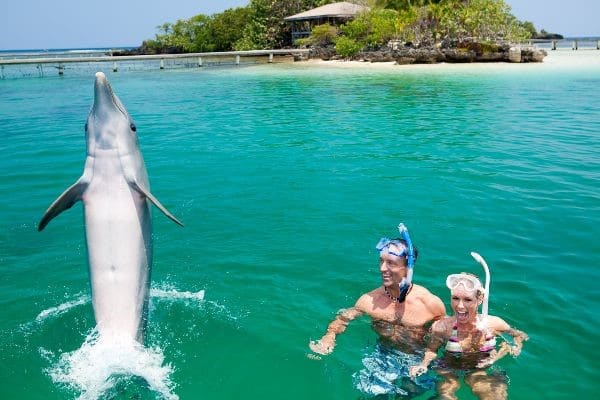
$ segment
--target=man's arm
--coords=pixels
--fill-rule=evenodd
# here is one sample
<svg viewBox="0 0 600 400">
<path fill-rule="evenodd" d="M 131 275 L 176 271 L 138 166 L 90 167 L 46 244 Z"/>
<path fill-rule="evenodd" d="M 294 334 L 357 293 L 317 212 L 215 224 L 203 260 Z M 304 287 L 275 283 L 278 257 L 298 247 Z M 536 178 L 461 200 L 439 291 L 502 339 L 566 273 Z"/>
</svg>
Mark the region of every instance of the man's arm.
<svg viewBox="0 0 600 400">
<path fill-rule="evenodd" d="M 316 353 L 324 355 L 330 354 L 334 350 L 335 344 L 336 336 L 344 332 L 350 321 L 351 321 L 365 313 L 357 307 L 358 301 L 356 306 L 346 309 L 340 310 L 333 321 L 329 324 L 325 334 L 319 341 L 312 341 L 308 344 L 311 350 Z"/>
<path fill-rule="evenodd" d="M 447 315 L 446 312 L 445 306 L 441 299 L 435 295 L 428 291 L 422 297 L 423 303 L 429 315 L 429 321 L 436 321 Z"/>
</svg>

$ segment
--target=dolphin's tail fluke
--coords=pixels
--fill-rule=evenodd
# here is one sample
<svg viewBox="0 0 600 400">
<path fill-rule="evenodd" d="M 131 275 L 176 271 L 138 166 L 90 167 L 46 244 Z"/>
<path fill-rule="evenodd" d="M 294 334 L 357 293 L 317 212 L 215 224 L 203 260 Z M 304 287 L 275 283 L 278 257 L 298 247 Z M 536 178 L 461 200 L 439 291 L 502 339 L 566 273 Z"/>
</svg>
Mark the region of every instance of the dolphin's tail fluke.
<svg viewBox="0 0 600 400">
<path fill-rule="evenodd" d="M 41 219 L 38 225 L 38 231 L 42 231 L 50 221 L 64 211 L 72 207 L 77 201 L 81 200 L 83 193 L 87 188 L 89 183 L 80 178 L 76 183 L 71 186 L 56 199 L 47 210 Z"/>
</svg>

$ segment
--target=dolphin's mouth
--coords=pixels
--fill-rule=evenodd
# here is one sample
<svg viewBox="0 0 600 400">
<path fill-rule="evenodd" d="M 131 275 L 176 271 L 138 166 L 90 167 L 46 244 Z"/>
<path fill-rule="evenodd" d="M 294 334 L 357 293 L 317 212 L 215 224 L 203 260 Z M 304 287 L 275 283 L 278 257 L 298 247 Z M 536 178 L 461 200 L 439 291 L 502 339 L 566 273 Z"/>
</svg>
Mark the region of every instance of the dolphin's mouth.
<svg viewBox="0 0 600 400">
<path fill-rule="evenodd" d="M 99 71 L 95 75 L 95 82 L 94 101 L 93 108 L 98 109 L 101 105 L 108 104 L 110 98 L 110 103 L 116 108 L 124 115 L 128 115 L 124 108 L 117 99 L 104 73 Z"/>
</svg>

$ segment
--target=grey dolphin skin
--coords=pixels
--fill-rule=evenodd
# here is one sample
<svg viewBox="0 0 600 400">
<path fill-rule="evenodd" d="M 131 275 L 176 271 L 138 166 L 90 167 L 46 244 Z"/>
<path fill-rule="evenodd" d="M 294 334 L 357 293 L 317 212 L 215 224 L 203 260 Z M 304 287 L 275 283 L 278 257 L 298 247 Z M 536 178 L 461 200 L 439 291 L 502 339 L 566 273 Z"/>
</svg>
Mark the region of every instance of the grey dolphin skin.
<svg viewBox="0 0 600 400">
<path fill-rule="evenodd" d="M 83 201 L 86 240 L 93 309 L 100 340 L 121 341 L 134 340 L 143 344 L 152 264 L 152 233 L 150 203 L 154 204 L 170 219 L 183 226 L 150 192 L 146 168 L 139 148 L 136 127 L 122 103 L 114 93 L 104 74 L 98 71 L 95 75 L 94 102 L 86 122 L 87 155 L 82 176 L 53 202 L 40 220 L 38 227 L 39 232 L 55 217 L 79 201 Z"/>
</svg>

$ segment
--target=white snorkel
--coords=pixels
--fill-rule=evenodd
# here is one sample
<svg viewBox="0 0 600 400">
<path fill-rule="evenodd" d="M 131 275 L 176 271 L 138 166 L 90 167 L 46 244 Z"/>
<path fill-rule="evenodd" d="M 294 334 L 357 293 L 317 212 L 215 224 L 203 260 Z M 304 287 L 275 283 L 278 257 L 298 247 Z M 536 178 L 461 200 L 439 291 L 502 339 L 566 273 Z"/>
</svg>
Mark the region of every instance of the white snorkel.
<svg viewBox="0 0 600 400">
<path fill-rule="evenodd" d="M 481 255 L 475 252 L 470 252 L 471 256 L 482 266 L 485 272 L 485 278 L 484 297 L 482 307 L 482 314 L 481 318 L 477 322 L 478 328 L 481 330 L 486 330 L 487 328 L 488 307 L 489 299 L 490 274 L 488 266 L 486 262 Z"/>
</svg>

